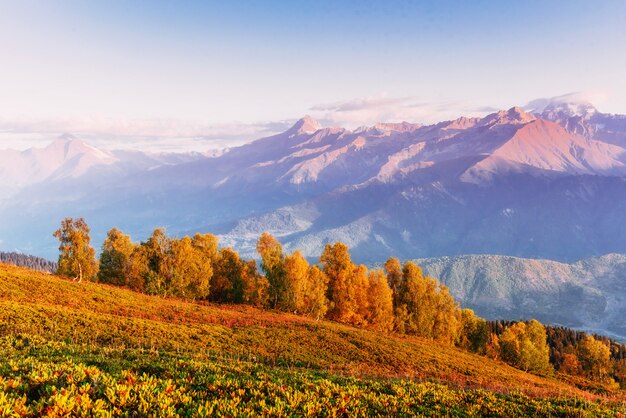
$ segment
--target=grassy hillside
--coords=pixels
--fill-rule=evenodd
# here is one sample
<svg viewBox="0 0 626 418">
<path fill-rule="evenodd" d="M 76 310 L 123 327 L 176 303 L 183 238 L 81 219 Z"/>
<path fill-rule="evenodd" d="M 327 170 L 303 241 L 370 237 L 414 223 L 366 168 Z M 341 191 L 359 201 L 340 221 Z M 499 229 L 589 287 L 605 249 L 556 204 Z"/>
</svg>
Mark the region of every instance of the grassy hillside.
<svg viewBox="0 0 626 418">
<path fill-rule="evenodd" d="M 115 287 L 88 283 L 78 283 L 12 266 L 0 265 L 0 358 L 8 359 L 0 364 L 0 416 L 21 408 L 28 414 L 61 413 L 63 408 L 95 415 L 99 409 L 119 413 L 157 408 L 164 415 L 222 411 L 226 415 L 253 414 L 283 415 L 304 414 L 314 415 L 418 414 L 482 415 L 486 414 L 515 413 L 615 415 L 619 410 L 626 414 L 623 393 L 597 388 L 594 394 L 554 378 L 537 377 L 489 359 L 429 341 L 406 337 L 392 337 L 333 323 L 242 306 L 202 305 L 143 295 Z"/>
</svg>

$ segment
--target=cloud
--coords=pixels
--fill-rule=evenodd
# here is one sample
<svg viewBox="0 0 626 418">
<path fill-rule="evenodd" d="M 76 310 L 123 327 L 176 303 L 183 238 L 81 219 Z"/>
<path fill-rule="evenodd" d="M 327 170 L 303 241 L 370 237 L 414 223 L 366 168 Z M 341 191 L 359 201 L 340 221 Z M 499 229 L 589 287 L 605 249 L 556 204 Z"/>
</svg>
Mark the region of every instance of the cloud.
<svg viewBox="0 0 626 418">
<path fill-rule="evenodd" d="M 170 152 L 177 151 L 202 151 L 237 146 L 250 141 L 286 130 L 294 122 L 288 121 L 246 123 L 238 122 L 219 124 L 210 124 L 170 119 L 120 119 L 95 117 L 58 120 L 8 119 L 0 120 L 0 149 L 23 149 L 44 146 L 61 134 L 67 132 L 87 141 L 95 146 L 107 149 L 132 149 Z"/>
<path fill-rule="evenodd" d="M 377 97 L 367 97 L 338 102 L 316 105 L 310 108 L 312 115 L 326 125 L 353 127 L 368 125 L 372 125 L 379 122 L 399 122 L 404 121 L 428 124 L 457 118 L 461 116 L 481 116 L 498 110 L 491 107 L 474 105 L 460 101 L 423 102 L 414 97 L 394 97 L 381 96 Z"/>
<path fill-rule="evenodd" d="M 545 98 L 540 98 L 533 100 L 526 104 L 523 108 L 528 111 L 538 112 L 542 112 L 548 105 L 565 103 L 582 104 L 590 104 L 595 105 L 606 100 L 607 96 L 606 92 L 599 90 L 588 90 L 584 91 L 572 92 L 563 95 Z"/>
<path fill-rule="evenodd" d="M 383 107 L 396 106 L 401 106 L 412 99 L 408 97 L 391 98 L 383 97 L 366 97 L 346 101 L 315 105 L 309 110 L 313 111 L 334 112 L 347 112 L 367 110 L 375 109 Z"/>
</svg>

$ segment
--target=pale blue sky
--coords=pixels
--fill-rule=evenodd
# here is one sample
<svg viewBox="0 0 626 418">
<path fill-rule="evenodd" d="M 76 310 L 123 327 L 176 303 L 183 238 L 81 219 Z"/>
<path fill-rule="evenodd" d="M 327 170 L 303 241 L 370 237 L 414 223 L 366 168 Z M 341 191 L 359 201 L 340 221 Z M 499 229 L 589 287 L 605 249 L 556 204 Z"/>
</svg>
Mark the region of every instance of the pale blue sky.
<svg viewBox="0 0 626 418">
<path fill-rule="evenodd" d="M 225 137 L 238 130 L 237 139 L 271 130 L 270 122 L 290 121 L 308 112 L 330 123 L 353 125 L 400 119 L 425 122 L 524 104 L 533 99 L 583 91 L 602 111 L 626 113 L 626 1 L 247 1 L 54 1 L 0 1 L 0 121 L 7 130 L 71 131 L 119 134 L 123 138 L 167 132 L 171 137 Z"/>
</svg>

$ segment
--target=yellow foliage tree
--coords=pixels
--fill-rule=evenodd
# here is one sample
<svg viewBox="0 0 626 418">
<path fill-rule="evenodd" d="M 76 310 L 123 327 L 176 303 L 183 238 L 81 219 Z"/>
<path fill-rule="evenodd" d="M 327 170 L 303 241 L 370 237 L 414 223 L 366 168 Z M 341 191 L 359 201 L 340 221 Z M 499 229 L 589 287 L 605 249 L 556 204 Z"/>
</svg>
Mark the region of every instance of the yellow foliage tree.
<svg viewBox="0 0 626 418">
<path fill-rule="evenodd" d="M 586 335 L 583 339 L 578 342 L 576 348 L 577 355 L 583 374 L 588 378 L 600 381 L 605 380 L 608 376 L 611 369 L 610 348 L 601 341 L 597 340 L 592 336 Z"/>
<path fill-rule="evenodd" d="M 310 267 L 308 262 L 298 249 L 293 254 L 285 256 L 284 265 L 284 278 L 283 291 L 279 298 L 279 304 L 278 308 L 288 311 L 300 313 L 304 312 L 306 309 L 304 297 L 307 285 L 308 273 Z"/>
<path fill-rule="evenodd" d="M 328 289 L 329 309 L 327 315 L 329 319 L 348 323 L 352 321 L 357 311 L 357 302 L 355 294 L 354 277 L 354 266 L 351 261 L 347 246 L 340 242 L 338 242 L 333 245 L 327 244 L 319 260 L 319 262 L 325 274 L 328 278 Z"/>
<path fill-rule="evenodd" d="M 267 232 L 263 232 L 256 245 L 257 252 L 261 258 L 261 267 L 269 283 L 269 302 L 272 307 L 277 308 L 284 304 L 283 299 L 286 293 L 285 272 L 285 258 L 282 246 L 277 239 Z"/>
<path fill-rule="evenodd" d="M 368 311 L 366 321 L 370 328 L 385 333 L 390 332 L 393 328 L 394 323 L 393 302 L 392 291 L 382 270 L 378 269 L 369 272 L 368 298 Z"/>
<path fill-rule="evenodd" d="M 323 318 L 325 316 L 328 309 L 328 300 L 326 296 L 328 285 L 328 279 L 324 272 L 316 266 L 311 266 L 307 273 L 307 279 L 305 284 L 305 288 L 303 292 L 303 305 L 302 312 L 307 315 L 317 319 Z"/>
<path fill-rule="evenodd" d="M 60 253 L 58 261 L 58 265 L 57 274 L 72 277 L 80 282 L 83 278 L 90 279 L 94 278 L 97 273 L 98 266 L 95 257 L 95 251 L 90 244 L 90 229 L 83 218 L 74 219 L 72 218 L 65 218 L 61 223 L 60 229 L 56 230 L 53 235 L 60 241 L 59 249 Z"/>
<path fill-rule="evenodd" d="M 107 236 L 102 246 L 99 269 L 97 278 L 101 282 L 121 286 L 128 286 L 131 272 L 131 258 L 136 246 L 132 242 L 130 237 L 116 228 L 112 228 L 107 234 Z"/>
<path fill-rule="evenodd" d="M 541 374 L 549 374 L 554 370 L 549 362 L 549 348 L 547 344 L 547 338 L 545 329 L 542 324 L 535 320 L 526 323 L 518 322 L 506 328 L 500 338 L 500 350 L 501 358 L 512 365 L 526 371 Z"/>
</svg>

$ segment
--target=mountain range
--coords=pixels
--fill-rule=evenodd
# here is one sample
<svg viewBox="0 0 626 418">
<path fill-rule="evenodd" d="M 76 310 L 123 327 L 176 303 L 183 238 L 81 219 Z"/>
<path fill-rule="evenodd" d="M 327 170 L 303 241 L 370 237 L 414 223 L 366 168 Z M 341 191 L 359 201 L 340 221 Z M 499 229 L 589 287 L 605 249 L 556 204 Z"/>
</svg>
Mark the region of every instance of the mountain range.
<svg viewBox="0 0 626 418">
<path fill-rule="evenodd" d="M 173 235 L 198 231 L 218 233 L 224 244 L 233 246 L 248 256 L 254 255 L 254 240 L 267 229 L 291 249 L 300 248 L 307 256 L 316 257 L 326 243 L 340 240 L 349 244 L 357 262 L 376 263 L 393 254 L 402 258 L 449 256 L 472 253 L 541 258 L 572 262 L 588 256 L 626 252 L 626 179 L 626 116 L 600 113 L 588 103 L 546 103 L 532 110 L 516 107 L 479 118 L 462 118 L 430 125 L 406 123 L 382 123 L 357 129 L 325 128 L 307 115 L 282 133 L 215 154 L 154 154 L 143 152 L 101 150 L 66 134 L 45 148 L 22 151 L 0 150 L 0 216 L 7 221 L 0 226 L 0 249 L 19 250 L 50 257 L 56 252 L 51 234 L 63 216 L 84 216 L 92 227 L 96 244 L 101 242 L 106 230 L 115 225 L 132 234 L 135 239 L 145 239 L 154 226 L 165 226 Z"/>
</svg>

